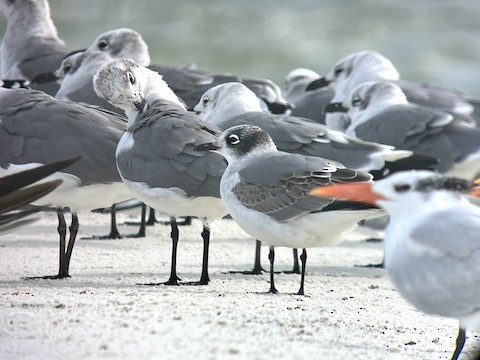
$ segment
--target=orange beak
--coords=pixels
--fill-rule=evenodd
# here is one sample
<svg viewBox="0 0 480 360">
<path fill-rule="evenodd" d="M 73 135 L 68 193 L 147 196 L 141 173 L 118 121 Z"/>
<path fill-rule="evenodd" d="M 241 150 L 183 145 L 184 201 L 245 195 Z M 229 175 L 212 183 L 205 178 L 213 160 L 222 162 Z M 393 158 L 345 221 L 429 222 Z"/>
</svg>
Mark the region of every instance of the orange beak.
<svg viewBox="0 0 480 360">
<path fill-rule="evenodd" d="M 356 183 L 348 183 L 318 187 L 310 191 L 310 194 L 315 196 L 329 198 L 335 198 L 345 200 L 357 201 L 374 205 L 376 205 L 378 201 L 388 199 L 374 192 L 372 189 L 373 182 L 358 182 Z"/>
<path fill-rule="evenodd" d="M 474 197 L 480 198 L 480 186 L 474 188 L 469 192 L 469 196 L 470 195 Z M 480 178 L 476 180 L 473 182 L 476 184 L 480 184 Z"/>
</svg>

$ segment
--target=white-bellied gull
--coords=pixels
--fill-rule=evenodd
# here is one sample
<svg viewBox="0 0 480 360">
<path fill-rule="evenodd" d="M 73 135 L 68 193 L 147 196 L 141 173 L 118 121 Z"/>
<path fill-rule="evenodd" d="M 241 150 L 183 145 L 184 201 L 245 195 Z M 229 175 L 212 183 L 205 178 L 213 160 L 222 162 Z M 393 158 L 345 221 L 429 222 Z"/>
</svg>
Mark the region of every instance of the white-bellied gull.
<svg viewBox="0 0 480 360">
<path fill-rule="evenodd" d="M 170 277 L 165 284 L 177 285 L 179 279 L 176 272 L 176 256 L 178 241 L 178 229 L 175 216 L 195 216 L 201 219 L 203 223 L 202 237 L 204 242 L 202 273 L 198 284 L 205 285 L 209 283 L 208 264 L 208 254 L 210 238 L 210 222 L 228 214 L 220 197 L 220 180 L 226 165 L 222 157 L 217 154 L 193 152 L 194 147 L 202 143 L 215 140 L 220 132 L 217 128 L 204 122 L 193 113 L 188 112 L 159 74 L 130 60 L 118 59 L 104 66 L 94 78 L 94 83 L 97 94 L 125 111 L 129 119 L 129 128 L 119 143 L 116 152 L 117 165 L 122 179 L 138 198 L 151 207 L 171 215 L 172 259 Z"/>
<path fill-rule="evenodd" d="M 232 218 L 251 236 L 270 245 L 270 293 L 277 293 L 274 282 L 274 246 L 284 246 L 294 248 L 304 248 L 300 257 L 302 262 L 301 283 L 298 294 L 304 295 L 304 281 L 307 256 L 306 248 L 331 245 L 341 242 L 344 236 L 355 228 L 358 222 L 371 216 L 380 215 L 378 209 L 359 207 L 355 204 L 316 198 L 307 194 L 313 187 L 336 183 L 355 181 L 370 181 L 372 176 L 367 173 L 347 168 L 338 163 L 317 157 L 312 157 L 278 151 L 270 136 L 257 126 L 247 125 L 239 125 L 225 130 L 218 140 L 198 146 L 196 151 L 216 151 L 226 158 L 228 166 L 223 175 L 220 186 L 221 196 Z"/>
<path fill-rule="evenodd" d="M 480 208 L 470 203 L 462 193 L 472 191 L 473 184 L 468 180 L 446 177 L 430 171 L 411 171 L 394 174 L 373 184 L 344 184 L 316 189 L 310 193 L 323 197 L 328 196 L 333 198 L 374 203 L 385 209 L 391 217 L 384 238 L 385 267 L 389 276 L 399 293 L 412 304 L 424 313 L 459 319 L 459 330 L 452 359 L 458 359 L 464 345 L 468 328 L 480 329 L 480 246 L 478 235 L 480 231 Z M 478 352 L 474 358 L 478 358 Z"/>
<path fill-rule="evenodd" d="M 284 115 L 274 115 L 262 111 L 259 100 L 254 93 L 241 83 L 227 83 L 218 85 L 208 90 L 202 97 L 194 109 L 202 119 L 224 130 L 236 125 L 246 124 L 259 126 L 271 136 L 278 149 L 282 151 L 310 156 L 316 156 L 337 161 L 348 167 L 369 172 L 376 178 L 380 178 L 392 172 L 409 169 L 430 168 L 436 163 L 436 159 L 428 158 L 414 154 L 410 151 L 396 150 L 390 146 L 367 142 L 330 129 L 325 126 L 303 118 Z M 260 258 L 260 246 L 257 242 L 254 266 L 252 273 L 261 273 Z M 294 273 L 298 270 L 297 261 L 294 266 Z"/>
<path fill-rule="evenodd" d="M 59 223 L 60 245 L 60 260 L 59 273 L 53 278 L 64 278 L 69 276 L 69 264 L 78 229 L 77 211 L 87 211 L 131 198 L 132 194 L 121 180 L 115 165 L 115 149 L 126 128 L 125 119 L 111 112 L 95 107 L 57 100 L 40 91 L 21 89 L 0 89 L 0 176 L 30 168 L 39 164 L 44 164 L 71 157 L 81 155 L 82 159 L 64 170 L 56 173 L 51 177 L 63 179 L 62 185 L 40 200 L 57 207 Z M 68 245 L 66 250 L 66 226 L 63 211 L 63 207 L 69 207 L 72 215 Z"/>
<path fill-rule="evenodd" d="M 347 111 L 352 124 L 346 129 L 346 133 L 368 141 L 372 141 L 392 145 L 399 149 L 405 149 L 410 150 L 439 159 L 439 163 L 434 168 L 441 172 L 468 179 L 474 179 L 480 172 L 480 129 L 471 126 L 460 120 L 456 120 L 451 114 L 415 104 L 408 103 L 406 97 L 399 86 L 391 82 L 378 81 L 364 83 L 355 88 L 343 103 L 330 105 L 325 111 Z"/>
</svg>

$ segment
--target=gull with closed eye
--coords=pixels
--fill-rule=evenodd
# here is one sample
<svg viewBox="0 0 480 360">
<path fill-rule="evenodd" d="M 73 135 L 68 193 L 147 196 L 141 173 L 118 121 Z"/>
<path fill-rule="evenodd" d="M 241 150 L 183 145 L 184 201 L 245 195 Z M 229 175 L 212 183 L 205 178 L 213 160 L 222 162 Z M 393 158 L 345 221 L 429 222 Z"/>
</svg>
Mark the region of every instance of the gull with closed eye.
<svg viewBox="0 0 480 360">
<path fill-rule="evenodd" d="M 232 218 L 251 236 L 270 245 L 270 293 L 278 292 L 274 283 L 274 247 L 279 246 L 303 249 L 301 257 L 302 264 L 301 283 L 298 294 L 303 295 L 307 253 L 306 248 L 332 245 L 341 242 L 346 234 L 353 230 L 360 220 L 380 214 L 379 209 L 360 206 L 356 204 L 313 197 L 307 192 L 315 187 L 329 184 L 356 181 L 370 181 L 372 176 L 367 173 L 347 168 L 336 162 L 320 158 L 282 152 L 278 151 L 269 134 L 256 126 L 248 125 L 238 125 L 225 130 L 217 140 L 196 147 L 196 151 L 211 151 L 220 153 L 228 161 L 228 166 L 223 175 L 220 186 L 221 197 Z"/>
<path fill-rule="evenodd" d="M 390 82 L 378 81 L 364 83 L 355 88 L 345 101 L 341 103 L 333 103 L 327 107 L 325 111 L 347 111 L 352 124 L 345 130 L 347 134 L 358 137 L 364 140 L 392 145 L 399 149 L 411 150 L 417 153 L 435 157 L 440 161 L 433 167 L 440 172 L 467 179 L 475 179 L 480 173 L 480 130 L 454 118 L 451 114 L 408 102 L 406 97 L 399 86 Z"/>
<path fill-rule="evenodd" d="M 176 269 L 176 257 L 179 233 L 176 223 L 176 216 L 195 216 L 202 220 L 203 226 L 202 236 L 204 244 L 202 272 L 200 279 L 196 284 L 205 285 L 209 283 L 208 258 L 210 239 L 210 223 L 226 215 L 227 211 L 220 197 L 220 179 L 226 166 L 222 157 L 217 154 L 193 152 L 194 147 L 202 143 L 215 140 L 220 132 L 218 128 L 208 124 L 186 109 L 159 74 L 128 59 L 117 59 L 104 66 L 94 78 L 95 89 L 98 95 L 125 111 L 129 121 L 129 127 L 117 146 L 116 153 L 117 166 L 123 181 L 139 199 L 151 207 L 171 215 L 172 256 L 170 276 L 165 285 L 179 285 Z"/>
<path fill-rule="evenodd" d="M 464 345 L 466 337 L 466 329 L 480 329 L 480 245 L 478 233 L 480 233 L 480 208 L 468 202 L 464 193 L 471 193 L 478 197 L 478 189 L 474 189 L 474 184 L 467 180 L 448 177 L 429 171 L 411 171 L 394 174 L 373 184 L 358 184 L 353 183 L 322 187 L 312 190 L 311 194 L 322 198 L 327 197 L 375 204 L 385 209 L 390 214 L 390 221 L 386 228 L 384 241 L 385 267 L 391 280 L 401 295 L 417 308 L 426 313 L 459 320 L 459 330 L 452 359 L 458 359 Z M 473 358 L 478 359 L 478 353 Z"/>
</svg>

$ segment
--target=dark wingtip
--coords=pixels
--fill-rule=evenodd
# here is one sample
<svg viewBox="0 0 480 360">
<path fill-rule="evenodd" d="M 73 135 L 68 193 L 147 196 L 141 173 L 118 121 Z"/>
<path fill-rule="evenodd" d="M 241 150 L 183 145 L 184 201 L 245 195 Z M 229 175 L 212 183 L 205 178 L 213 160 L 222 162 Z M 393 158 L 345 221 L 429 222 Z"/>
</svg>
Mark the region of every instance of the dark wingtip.
<svg viewBox="0 0 480 360">
<path fill-rule="evenodd" d="M 207 151 L 217 150 L 219 147 L 213 143 L 207 143 L 199 145 L 194 148 L 194 151 L 202 152 Z"/>
<path fill-rule="evenodd" d="M 29 89 L 30 82 L 26 79 L 2 79 L 2 86 L 3 88 L 12 89 L 16 89 L 20 88 Z"/>
<path fill-rule="evenodd" d="M 317 89 L 322 88 L 329 86 L 330 82 L 324 77 L 322 77 L 313 81 L 307 86 L 305 90 L 308 91 L 312 91 Z"/>
</svg>

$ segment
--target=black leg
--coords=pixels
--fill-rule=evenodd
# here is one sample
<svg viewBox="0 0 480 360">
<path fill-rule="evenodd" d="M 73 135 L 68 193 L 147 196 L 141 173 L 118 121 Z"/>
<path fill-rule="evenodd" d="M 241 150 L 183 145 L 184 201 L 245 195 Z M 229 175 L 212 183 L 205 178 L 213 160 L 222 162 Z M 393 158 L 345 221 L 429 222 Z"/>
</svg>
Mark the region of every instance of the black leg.
<svg viewBox="0 0 480 360">
<path fill-rule="evenodd" d="M 66 272 L 67 270 L 66 276 L 69 277 L 69 267 L 72 253 L 76 238 L 79 228 L 79 224 L 78 217 L 76 213 L 72 213 L 72 219 L 71 224 L 69 228 L 70 236 L 69 235 L 69 240 L 66 252 Z"/>
<path fill-rule="evenodd" d="M 273 293 L 274 294 L 278 293 L 277 289 L 275 288 L 274 281 L 274 264 L 275 254 L 274 247 L 272 246 L 270 246 L 269 254 L 268 256 L 270 263 L 270 286 L 269 293 Z"/>
<path fill-rule="evenodd" d="M 298 257 L 298 249 L 294 249 L 296 248 L 292 249 L 293 257 L 293 266 L 292 273 L 299 274 L 300 272 L 300 267 Z"/>
<path fill-rule="evenodd" d="M 307 254 L 306 249 L 303 249 L 300 259 L 302 263 L 301 272 L 301 283 L 300 288 L 297 294 L 300 295 L 304 295 L 304 288 L 305 274 L 306 268 Z"/>
<path fill-rule="evenodd" d="M 132 236 L 133 237 L 137 238 L 141 238 L 146 236 L 146 212 L 147 208 L 145 204 L 142 203 L 141 208 L 141 219 L 139 231 L 137 234 Z"/>
<path fill-rule="evenodd" d="M 204 244 L 203 251 L 202 272 L 201 277 L 199 283 L 199 285 L 208 285 L 208 284 L 210 280 L 208 273 L 208 262 L 209 252 L 210 234 L 210 230 L 209 226 L 204 223 L 202 233 L 201 233 L 203 240 Z"/>
<path fill-rule="evenodd" d="M 109 239 L 118 239 L 122 238 L 122 237 L 119 232 L 117 227 L 116 212 L 116 204 L 113 204 L 111 208 L 111 228 L 110 233 L 104 238 Z"/>
<path fill-rule="evenodd" d="M 453 360 L 457 360 L 464 346 L 466 338 L 466 329 L 463 328 L 459 326 L 458 336 L 457 337 L 456 342 L 456 346 L 453 354 L 451 359 Z"/>
<path fill-rule="evenodd" d="M 66 256 L 66 224 L 64 215 L 63 208 L 57 208 L 56 210 L 58 221 L 58 226 L 57 230 L 59 234 L 59 271 L 57 277 L 60 278 L 65 278 L 68 274 Z"/>
<path fill-rule="evenodd" d="M 261 245 L 262 245 L 261 241 L 257 240 L 256 239 L 254 266 L 252 270 L 242 271 L 229 271 L 229 273 L 236 273 L 248 275 L 259 275 L 266 271 L 261 267 Z"/>
<path fill-rule="evenodd" d="M 177 251 L 179 235 L 179 232 L 175 217 L 170 217 L 171 232 L 172 246 L 171 271 L 170 277 L 168 281 L 163 284 L 168 285 L 179 285 L 178 280 L 180 280 L 177 275 L 176 271 Z"/>
<path fill-rule="evenodd" d="M 153 208 L 149 208 L 149 214 L 147 222 L 146 220 L 146 225 L 150 225 L 148 226 L 154 225 L 157 221 L 155 217 L 155 210 Z"/>
</svg>

